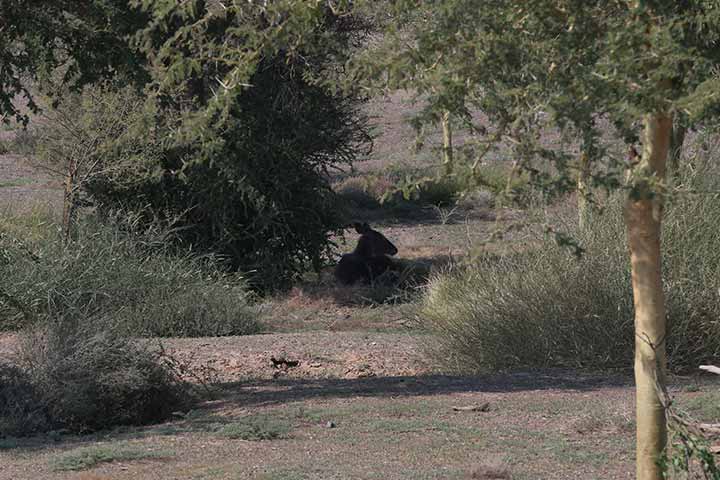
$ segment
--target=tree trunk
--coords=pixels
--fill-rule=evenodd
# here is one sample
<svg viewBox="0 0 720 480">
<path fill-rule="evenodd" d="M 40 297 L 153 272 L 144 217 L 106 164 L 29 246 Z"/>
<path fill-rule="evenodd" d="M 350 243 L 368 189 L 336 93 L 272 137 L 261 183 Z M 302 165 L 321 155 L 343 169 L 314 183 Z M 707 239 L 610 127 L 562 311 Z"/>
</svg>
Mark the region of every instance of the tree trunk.
<svg viewBox="0 0 720 480">
<path fill-rule="evenodd" d="M 662 213 L 662 194 L 656 187 L 664 181 L 672 128 L 672 118 L 666 113 L 648 114 L 644 120 L 644 148 L 641 159 L 633 168 L 631 175 L 631 191 L 626 202 L 625 219 L 631 259 L 632 279 L 635 313 L 635 364 L 637 435 L 637 480 L 660 480 L 664 477 L 657 462 L 665 451 L 667 438 L 665 412 L 658 394 L 657 384 L 664 385 L 666 364 L 665 347 L 666 323 L 664 294 L 662 285 L 660 240 Z"/>
<path fill-rule="evenodd" d="M 444 111 L 441 120 L 443 136 L 442 162 L 444 169 L 446 175 L 453 173 L 454 166 L 453 163 L 453 154 L 452 131 L 450 123 L 450 111 Z"/>
<path fill-rule="evenodd" d="M 589 191 L 587 181 L 589 174 L 590 162 L 587 152 L 583 152 L 580 157 L 577 184 L 577 199 L 578 205 L 579 227 L 583 231 L 586 227 L 588 222 L 589 208 L 587 198 Z"/>
<path fill-rule="evenodd" d="M 77 159 L 71 157 L 65 181 L 64 190 L 63 212 L 62 221 L 63 237 L 65 241 L 69 241 L 73 219 L 76 206 L 76 182 L 78 166 Z"/>
</svg>

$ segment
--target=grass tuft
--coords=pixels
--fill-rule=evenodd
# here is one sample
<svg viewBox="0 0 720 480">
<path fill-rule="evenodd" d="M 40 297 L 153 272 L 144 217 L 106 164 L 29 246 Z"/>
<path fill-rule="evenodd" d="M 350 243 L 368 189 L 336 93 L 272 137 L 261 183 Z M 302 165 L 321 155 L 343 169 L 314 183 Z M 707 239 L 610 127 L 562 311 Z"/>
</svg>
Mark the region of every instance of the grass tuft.
<svg viewBox="0 0 720 480">
<path fill-rule="evenodd" d="M 287 420 L 273 417 L 268 415 L 257 415 L 244 418 L 240 421 L 223 425 L 217 432 L 220 436 L 231 439 L 239 439 L 253 441 L 283 439 L 288 438 L 291 427 Z"/>
<path fill-rule="evenodd" d="M 143 447 L 125 444 L 114 444 L 80 448 L 59 455 L 52 459 L 50 463 L 51 470 L 55 472 L 78 471 L 86 470 L 94 467 L 102 463 L 109 463 L 119 461 L 128 461 L 144 459 L 158 459 L 171 457 L 175 454 L 170 451 L 149 450 Z"/>
</svg>

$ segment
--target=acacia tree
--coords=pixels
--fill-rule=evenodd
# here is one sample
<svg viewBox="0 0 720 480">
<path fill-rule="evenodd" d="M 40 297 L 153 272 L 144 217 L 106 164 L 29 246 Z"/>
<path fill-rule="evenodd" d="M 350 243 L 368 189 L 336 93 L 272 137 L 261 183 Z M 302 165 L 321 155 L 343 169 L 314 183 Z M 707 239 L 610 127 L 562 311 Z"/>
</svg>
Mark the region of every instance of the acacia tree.
<svg viewBox="0 0 720 480">
<path fill-rule="evenodd" d="M 720 95 L 720 78 L 713 72 L 720 61 L 720 14 L 714 1 L 630 1 L 530 0 L 522 2 L 456 0 L 434 1 L 399 1 L 393 2 L 396 21 L 388 31 L 386 46 L 367 54 L 357 69 L 359 78 L 370 78 L 393 87 L 425 89 L 424 72 L 440 65 L 443 74 L 451 73 L 457 84 L 448 81 L 445 92 L 465 107 L 483 110 L 498 127 L 497 139 L 509 132 L 525 153 L 521 165 L 544 189 L 561 192 L 573 189 L 571 154 L 537 142 L 534 134 L 539 127 L 554 127 L 566 132 L 580 132 L 582 152 L 596 164 L 602 161 L 602 168 L 580 168 L 590 182 L 611 189 L 623 188 L 626 195 L 625 213 L 635 307 L 637 410 L 637 478 L 662 479 L 659 462 L 666 444 L 665 412 L 657 388 L 664 385 L 666 322 L 660 260 L 660 238 L 663 202 L 668 191 L 665 180 L 666 163 L 670 149 L 673 113 L 682 112 L 690 126 L 717 105 Z M 641 137 L 642 154 L 631 158 L 626 184 L 619 168 L 625 160 L 596 143 L 602 132 L 596 121 L 607 117 L 613 122 L 615 137 L 631 144 Z M 556 168 L 557 176 L 544 175 L 536 162 L 550 160 Z M 637 132 L 633 123 L 642 123 L 642 132 Z"/>
<path fill-rule="evenodd" d="M 27 113 L 19 108 L 16 97 L 23 97 L 30 111 L 36 114 L 39 110 L 32 88 L 42 87 L 42 81 L 52 77 L 54 87 L 59 83 L 77 90 L 86 84 L 121 73 L 129 79 L 143 81 L 142 58 L 125 42 L 125 37 L 147 22 L 147 16 L 139 9 L 131 8 L 126 0 L 37 0 L 30 2 L 22 0 L 3 0 L 0 4 L 0 121 L 7 122 L 12 118 L 26 125 L 29 119 Z M 56 101 L 60 100 L 55 94 L 66 91 L 61 88 L 47 91 Z"/>
</svg>

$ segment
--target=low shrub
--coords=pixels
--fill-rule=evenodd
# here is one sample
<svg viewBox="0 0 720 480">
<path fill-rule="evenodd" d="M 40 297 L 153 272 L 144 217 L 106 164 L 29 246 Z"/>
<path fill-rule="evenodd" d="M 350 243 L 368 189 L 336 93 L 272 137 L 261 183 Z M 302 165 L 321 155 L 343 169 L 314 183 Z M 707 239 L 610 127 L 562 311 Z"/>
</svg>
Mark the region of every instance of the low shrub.
<svg viewBox="0 0 720 480">
<path fill-rule="evenodd" d="M 252 298 L 241 275 L 225 273 L 213 257 L 198 257 L 189 252 L 176 252 L 167 247 L 167 230 L 134 231 L 132 218 L 118 215 L 103 223 L 93 216 L 83 218 L 78 224 L 75 238 L 64 242 L 51 219 L 31 221 L 27 217 L 7 218 L 0 222 L 0 246 L 3 276 L 0 280 L 0 289 L 7 297 L 0 299 L 0 329 L 16 329 L 34 321 L 79 314 L 129 335 L 156 336 L 207 336 L 248 334 L 257 332 L 259 311 L 252 303 Z"/>
<path fill-rule="evenodd" d="M 18 366 L 0 362 L 0 437 L 30 435 L 47 429 L 49 420 L 39 392 L 31 380 L 29 374 Z"/>
<path fill-rule="evenodd" d="M 37 131 L 30 129 L 17 128 L 12 136 L 5 140 L 0 140 L 0 155 L 9 154 L 13 154 L 25 156 L 32 156 L 36 153 L 38 145 L 38 138 Z"/>
<path fill-rule="evenodd" d="M 435 334 L 437 359 L 448 368 L 463 371 L 499 370 L 516 367 L 569 366 L 631 366 L 634 348 L 633 301 L 621 199 L 614 197 L 608 200 L 604 214 L 594 213 L 588 230 L 579 230 L 575 225 L 575 214 L 561 220 L 567 233 L 587 250 L 580 260 L 548 237 L 529 249 L 499 256 L 484 255 L 471 266 L 460 267 L 432 277 L 423 302 L 421 317 L 428 328 Z M 681 191 L 667 207 L 663 232 L 664 272 L 668 325 L 667 350 L 671 367 L 676 369 L 693 368 L 702 363 L 716 360 L 720 353 L 720 254 L 717 248 L 717 226 L 720 222 L 720 194 L 699 192 L 720 192 L 719 172 L 713 162 L 694 159 L 683 172 Z"/>
<path fill-rule="evenodd" d="M 255 415 L 246 417 L 236 422 L 226 424 L 221 427 L 217 432 L 220 436 L 231 439 L 239 439 L 251 441 L 271 440 L 287 438 L 291 430 L 291 425 L 287 420 L 267 415 Z"/>
<path fill-rule="evenodd" d="M 165 354 L 111 332 L 100 332 L 88 327 L 92 321 L 78 321 L 77 316 L 72 318 L 58 318 L 25 334 L 19 348 L 17 365 L 3 365 L 0 369 L 1 394 L 0 403 L 0 436 L 22 436 L 50 430 L 62 430 L 79 433 L 94 431 L 120 425 L 135 425 L 151 423 L 167 419 L 173 412 L 190 405 L 194 396 L 190 388 L 173 369 Z"/>
<path fill-rule="evenodd" d="M 366 178 L 357 176 L 347 178 L 338 184 L 334 186 L 334 190 L 344 200 L 348 203 L 350 207 L 368 209 L 376 209 L 381 207 L 380 199 L 369 190 L 370 181 Z"/>
</svg>

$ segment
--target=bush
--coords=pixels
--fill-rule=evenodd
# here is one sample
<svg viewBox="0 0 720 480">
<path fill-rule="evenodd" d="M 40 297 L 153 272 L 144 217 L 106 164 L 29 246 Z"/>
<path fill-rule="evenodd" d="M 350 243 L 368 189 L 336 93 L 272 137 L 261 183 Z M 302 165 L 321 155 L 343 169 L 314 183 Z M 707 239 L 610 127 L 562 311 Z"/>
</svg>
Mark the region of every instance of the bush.
<svg viewBox="0 0 720 480">
<path fill-rule="evenodd" d="M 78 223 L 75 238 L 65 243 L 52 221 L 38 217 L 6 217 L 0 224 L 0 251 L 4 252 L 0 290 L 6 297 L 0 297 L 0 329 L 18 328 L 30 322 L 65 316 L 80 316 L 131 335 L 168 336 L 205 336 L 249 334 L 259 331 L 258 309 L 252 305 L 252 298 L 241 275 L 225 273 L 213 258 L 199 258 L 190 253 L 177 253 L 168 248 L 168 231 L 162 229 L 137 231 L 133 218 L 115 215 L 113 225 L 101 222 L 94 216 L 87 217 Z"/>
<path fill-rule="evenodd" d="M 0 398 L 0 435 L 22 436 L 44 431 L 61 429 L 79 433 L 103 429 L 118 425 L 137 425 L 160 421 L 169 417 L 173 412 L 190 404 L 192 397 L 189 387 L 175 373 L 162 354 L 110 332 L 97 332 L 86 326 L 94 322 L 58 318 L 26 335 L 20 348 L 18 366 L 1 366 L 0 373 L 3 394 Z"/>
<path fill-rule="evenodd" d="M 629 293 L 629 272 L 622 262 L 626 254 L 619 245 L 603 251 L 582 243 L 590 251 L 579 261 L 566 250 L 547 241 L 537 250 L 499 256 L 485 255 L 468 267 L 457 267 L 452 271 L 434 276 L 430 281 L 420 316 L 439 341 L 438 358 L 450 369 L 462 371 L 481 371 L 533 366 L 627 365 L 632 355 L 633 343 L 632 299 Z"/>
<path fill-rule="evenodd" d="M 439 342 L 438 357 L 449 368 L 464 371 L 497 370 L 515 367 L 570 366 L 627 366 L 632 364 L 634 345 L 633 303 L 628 258 L 620 199 L 609 200 L 604 214 L 595 214 L 589 224 L 592 230 L 580 231 L 574 226 L 574 215 L 565 219 L 566 229 L 587 251 L 580 260 L 548 238 L 528 250 L 500 256 L 484 255 L 472 266 L 458 268 L 432 277 L 423 304 L 422 317 Z M 720 257 L 717 247 L 717 226 L 720 221 L 720 194 L 693 194 L 689 192 L 717 192 L 720 185 L 717 165 L 697 159 L 683 174 L 684 191 L 667 208 L 663 231 L 665 292 L 667 297 L 668 335 L 667 348 L 671 367 L 676 369 L 691 368 L 716 359 L 720 354 Z"/>
<path fill-rule="evenodd" d="M 17 366 L 0 362 L 0 437 L 29 435 L 48 429 L 49 421 L 40 394 L 31 380 L 27 372 Z"/>
<path fill-rule="evenodd" d="M 355 176 L 346 179 L 334 186 L 335 192 L 351 206 L 355 208 L 372 209 L 376 209 L 381 208 L 381 198 L 376 196 L 370 189 L 370 181 L 366 178 Z"/>
</svg>

